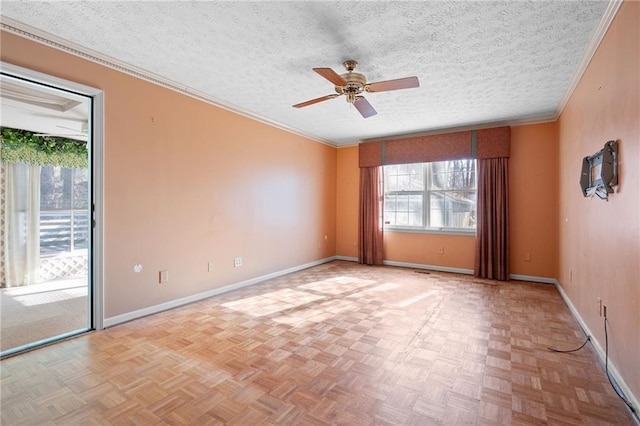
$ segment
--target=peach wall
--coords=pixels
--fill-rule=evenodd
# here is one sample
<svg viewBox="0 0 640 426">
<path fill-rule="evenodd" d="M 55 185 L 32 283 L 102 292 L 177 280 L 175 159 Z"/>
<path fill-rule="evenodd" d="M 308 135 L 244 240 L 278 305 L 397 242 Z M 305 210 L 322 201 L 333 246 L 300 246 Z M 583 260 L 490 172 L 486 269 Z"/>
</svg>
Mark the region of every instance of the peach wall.
<svg viewBox="0 0 640 426">
<path fill-rule="evenodd" d="M 354 257 L 358 257 L 358 214 L 359 208 L 358 204 L 359 194 L 359 170 L 358 163 L 359 159 L 358 146 L 337 149 L 337 185 L 336 194 L 337 198 L 336 203 L 337 207 L 336 212 L 336 252 L 338 256 Z"/>
<path fill-rule="evenodd" d="M 598 315 L 597 298 L 601 297 L 607 308 L 611 360 L 635 395 L 640 395 L 640 2 L 624 2 L 559 119 L 560 164 L 559 243 L 559 282 L 597 340 L 605 347 L 603 318 Z M 617 140 L 619 145 L 619 184 L 616 192 L 609 197 L 609 201 L 584 198 L 578 185 L 582 158 L 599 151 L 607 140 Z"/>
<path fill-rule="evenodd" d="M 510 222 L 511 274 L 553 279 L 557 274 L 557 202 L 558 194 L 557 131 L 554 123 L 520 126 L 511 128 L 511 155 L 509 163 L 510 182 Z M 385 232 L 384 240 L 385 260 L 399 262 L 469 270 L 473 270 L 475 255 L 475 236 L 449 235 L 426 233 Z M 357 257 L 358 180 L 359 176 L 358 146 L 338 149 L 338 166 L 337 255 Z"/>
<path fill-rule="evenodd" d="M 385 260 L 396 262 L 426 265 L 440 267 L 473 270 L 475 254 L 475 236 L 450 235 L 425 233 L 385 232 L 384 237 L 384 246 Z"/>
<path fill-rule="evenodd" d="M 557 255 L 558 233 L 557 219 L 558 199 L 558 147 L 556 123 L 518 126 L 511 127 L 511 153 L 509 164 L 510 274 L 540 277 L 554 279 L 557 275 Z"/>
<path fill-rule="evenodd" d="M 104 256 L 105 318 L 112 317 L 325 258 L 335 256 L 336 166 L 336 149 L 284 131 L 127 75 L 7 33 L 2 33 L 2 61 L 101 89 L 105 93 Z M 157 285 L 158 270 L 169 270 L 169 284 Z M 243 267 L 234 268 L 232 259 L 237 256 L 243 257 Z M 133 264 L 142 263 L 144 272 L 133 273 Z M 208 273 L 208 261 L 214 261 L 215 272 Z"/>
</svg>

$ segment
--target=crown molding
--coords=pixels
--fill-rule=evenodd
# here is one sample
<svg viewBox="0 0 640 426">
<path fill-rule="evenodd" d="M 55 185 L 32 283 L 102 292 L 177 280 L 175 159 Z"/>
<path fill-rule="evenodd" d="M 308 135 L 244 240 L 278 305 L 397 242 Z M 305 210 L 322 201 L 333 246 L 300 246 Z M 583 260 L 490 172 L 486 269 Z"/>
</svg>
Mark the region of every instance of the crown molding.
<svg viewBox="0 0 640 426">
<path fill-rule="evenodd" d="M 401 134 L 396 134 L 383 137 L 379 137 L 364 139 L 357 142 L 348 142 L 337 147 L 346 147 L 358 145 L 358 144 L 383 140 L 387 141 L 392 140 L 416 137 L 458 132 L 484 129 L 508 126 L 511 127 L 547 123 L 556 121 L 555 113 L 545 114 L 546 115 L 528 117 L 516 118 L 498 121 L 470 123 L 465 125 L 434 129 L 421 132 L 416 132 Z"/>
<path fill-rule="evenodd" d="M 265 124 L 332 147 L 337 147 L 336 143 L 304 132 L 254 113 L 227 102 L 171 80 L 93 50 L 4 16 L 0 16 L 0 29 L 19 36 L 92 62 L 154 84 L 204 102 Z"/>
<path fill-rule="evenodd" d="M 555 113 L 555 119 L 558 119 L 566 106 L 578 84 L 581 79 L 611 24 L 624 0 L 609 0 L 607 8 L 595 32 L 592 37 L 583 57 L 566 90 Z"/>
</svg>

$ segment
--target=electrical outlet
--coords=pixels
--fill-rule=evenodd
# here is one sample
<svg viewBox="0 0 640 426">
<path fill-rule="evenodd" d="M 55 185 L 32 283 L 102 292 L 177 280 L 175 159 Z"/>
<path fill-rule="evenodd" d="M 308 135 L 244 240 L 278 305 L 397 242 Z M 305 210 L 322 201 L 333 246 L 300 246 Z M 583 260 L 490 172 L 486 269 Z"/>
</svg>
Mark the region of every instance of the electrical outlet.
<svg viewBox="0 0 640 426">
<path fill-rule="evenodd" d="M 444 251 L 445 249 L 443 245 L 439 250 L 438 248 L 438 254 L 443 255 L 444 253 Z"/>
<path fill-rule="evenodd" d="M 242 257 L 238 257 L 234 258 L 234 267 L 238 267 L 242 266 Z"/>
<path fill-rule="evenodd" d="M 526 253 L 524 259 L 525 262 L 531 262 L 531 255 L 530 253 Z"/>
<path fill-rule="evenodd" d="M 168 270 L 163 270 L 159 271 L 159 284 L 167 283 L 169 279 Z"/>
<path fill-rule="evenodd" d="M 215 267 L 213 262 L 208 262 L 208 272 L 213 272 L 215 271 Z"/>
</svg>

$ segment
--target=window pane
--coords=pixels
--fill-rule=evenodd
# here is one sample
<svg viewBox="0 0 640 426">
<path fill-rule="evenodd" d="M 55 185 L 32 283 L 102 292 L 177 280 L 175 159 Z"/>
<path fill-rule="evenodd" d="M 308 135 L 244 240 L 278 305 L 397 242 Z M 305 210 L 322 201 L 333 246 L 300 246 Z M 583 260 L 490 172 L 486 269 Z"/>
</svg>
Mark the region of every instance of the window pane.
<svg viewBox="0 0 640 426">
<path fill-rule="evenodd" d="M 384 223 L 388 225 L 411 226 L 423 226 L 423 203 L 421 194 L 388 194 L 385 196 L 384 209 Z"/>
<path fill-rule="evenodd" d="M 384 208 L 385 212 L 390 211 L 395 211 L 396 209 L 396 195 L 385 195 L 384 202 Z"/>
<path fill-rule="evenodd" d="M 407 212 L 397 212 L 396 215 L 396 225 L 402 226 L 406 226 L 409 225 L 409 213 Z"/>
<path fill-rule="evenodd" d="M 59 252 L 71 251 L 71 213 L 67 210 L 50 210 L 48 211 L 41 211 L 40 218 L 40 242 L 41 254 L 49 254 Z"/>
<path fill-rule="evenodd" d="M 397 205 L 396 210 L 399 212 L 408 212 L 409 206 L 408 200 L 408 196 L 404 195 L 398 195 L 397 198 Z"/>
<path fill-rule="evenodd" d="M 398 191 L 398 180 L 397 175 L 393 174 L 387 174 L 385 171 L 384 182 L 385 192 L 389 192 Z"/>
<path fill-rule="evenodd" d="M 409 175 L 404 174 L 402 175 L 398 175 L 397 178 L 397 190 L 401 191 L 403 190 L 407 190 L 411 188 L 410 183 L 411 185 L 411 180 Z"/>
<path fill-rule="evenodd" d="M 456 160 L 454 161 L 436 162 L 431 164 L 431 189 L 476 189 L 475 160 Z"/>
<path fill-rule="evenodd" d="M 71 207 L 72 178 L 72 169 L 53 166 L 41 166 L 41 210 L 68 209 Z"/>
<path fill-rule="evenodd" d="M 450 189 L 476 189 L 475 178 L 476 175 L 475 170 L 475 160 L 458 160 L 456 161 L 452 161 L 452 166 L 450 182 Z"/>
<path fill-rule="evenodd" d="M 410 212 L 409 215 L 409 226 L 423 227 L 423 216 L 421 212 Z"/>
<path fill-rule="evenodd" d="M 411 195 L 409 198 L 409 206 L 408 210 L 410 215 L 409 220 L 409 226 L 423 226 L 423 195 Z"/>
<path fill-rule="evenodd" d="M 89 228 L 88 213 L 87 209 L 82 211 L 75 211 L 73 219 L 74 234 L 74 248 L 75 250 L 88 248 L 88 236 Z"/>
<path fill-rule="evenodd" d="M 385 188 L 385 192 L 400 191 L 422 191 L 424 188 L 424 168 L 422 164 L 418 163 L 417 164 L 395 165 L 384 166 Z"/>
<path fill-rule="evenodd" d="M 444 198 L 443 193 L 437 192 L 431 192 L 430 195 L 429 225 L 431 227 L 444 227 L 444 214 L 445 202 Z"/>
<path fill-rule="evenodd" d="M 399 165 L 390 165 L 388 166 L 384 166 L 384 185 L 385 193 L 391 191 L 398 191 L 398 185 L 397 178 Z"/>
<path fill-rule="evenodd" d="M 396 204 L 397 206 L 396 199 L 397 197 L 394 195 L 385 195 L 384 202 L 384 224 L 391 225 L 395 225 L 396 220 L 395 218 Z"/>
<path fill-rule="evenodd" d="M 385 211 L 384 213 L 383 222 L 384 220 L 384 225 L 395 225 L 395 212 L 393 211 Z"/>
<path fill-rule="evenodd" d="M 42 166 L 40 180 L 41 188 L 40 197 L 41 201 L 40 216 L 40 239 L 41 255 L 52 255 L 87 248 L 89 235 L 89 178 L 88 169 L 74 169 L 55 166 Z"/>
<path fill-rule="evenodd" d="M 424 167 L 424 163 L 413 163 L 411 164 L 407 164 L 407 172 L 411 174 L 422 175 Z"/>
<path fill-rule="evenodd" d="M 431 194 L 432 206 L 431 213 L 433 217 L 431 222 L 431 226 L 441 226 L 449 228 L 475 228 L 475 192 L 471 191 L 443 191 Z"/>
<path fill-rule="evenodd" d="M 476 195 L 475 191 L 466 191 L 462 192 L 456 192 L 454 196 L 452 196 L 450 221 L 447 225 L 448 227 L 467 228 L 475 228 L 476 220 Z"/>
<path fill-rule="evenodd" d="M 432 209 L 443 210 L 445 206 L 444 194 L 441 192 L 431 192 L 430 195 L 430 208 Z"/>
<path fill-rule="evenodd" d="M 416 227 L 474 229 L 476 225 L 476 160 L 453 160 L 448 161 L 429 163 L 421 163 L 385 166 L 385 197 L 384 220 L 386 225 Z M 424 211 L 424 197 L 429 197 L 428 211 Z M 428 176 L 428 187 L 425 187 L 425 172 Z"/>
<path fill-rule="evenodd" d="M 88 169 L 73 169 L 73 176 L 74 180 L 73 189 L 74 192 L 73 197 L 73 209 L 88 209 L 89 204 L 88 193 L 89 195 L 88 176 Z"/>
</svg>

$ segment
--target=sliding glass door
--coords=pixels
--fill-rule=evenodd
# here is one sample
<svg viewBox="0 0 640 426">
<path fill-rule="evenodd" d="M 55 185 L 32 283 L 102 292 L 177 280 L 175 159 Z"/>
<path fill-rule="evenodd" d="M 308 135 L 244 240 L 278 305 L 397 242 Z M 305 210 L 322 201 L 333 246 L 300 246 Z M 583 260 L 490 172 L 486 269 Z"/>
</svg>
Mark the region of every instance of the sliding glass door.
<svg viewBox="0 0 640 426">
<path fill-rule="evenodd" d="M 93 311 L 94 306 L 93 269 L 94 252 L 92 206 L 94 206 L 92 156 L 93 142 L 92 137 L 93 97 L 60 87 L 54 87 L 3 71 L 0 92 L 2 113 L 0 125 L 1 142 L 0 153 L 0 271 L 1 355 L 5 356 L 90 330 L 95 327 Z"/>
</svg>

